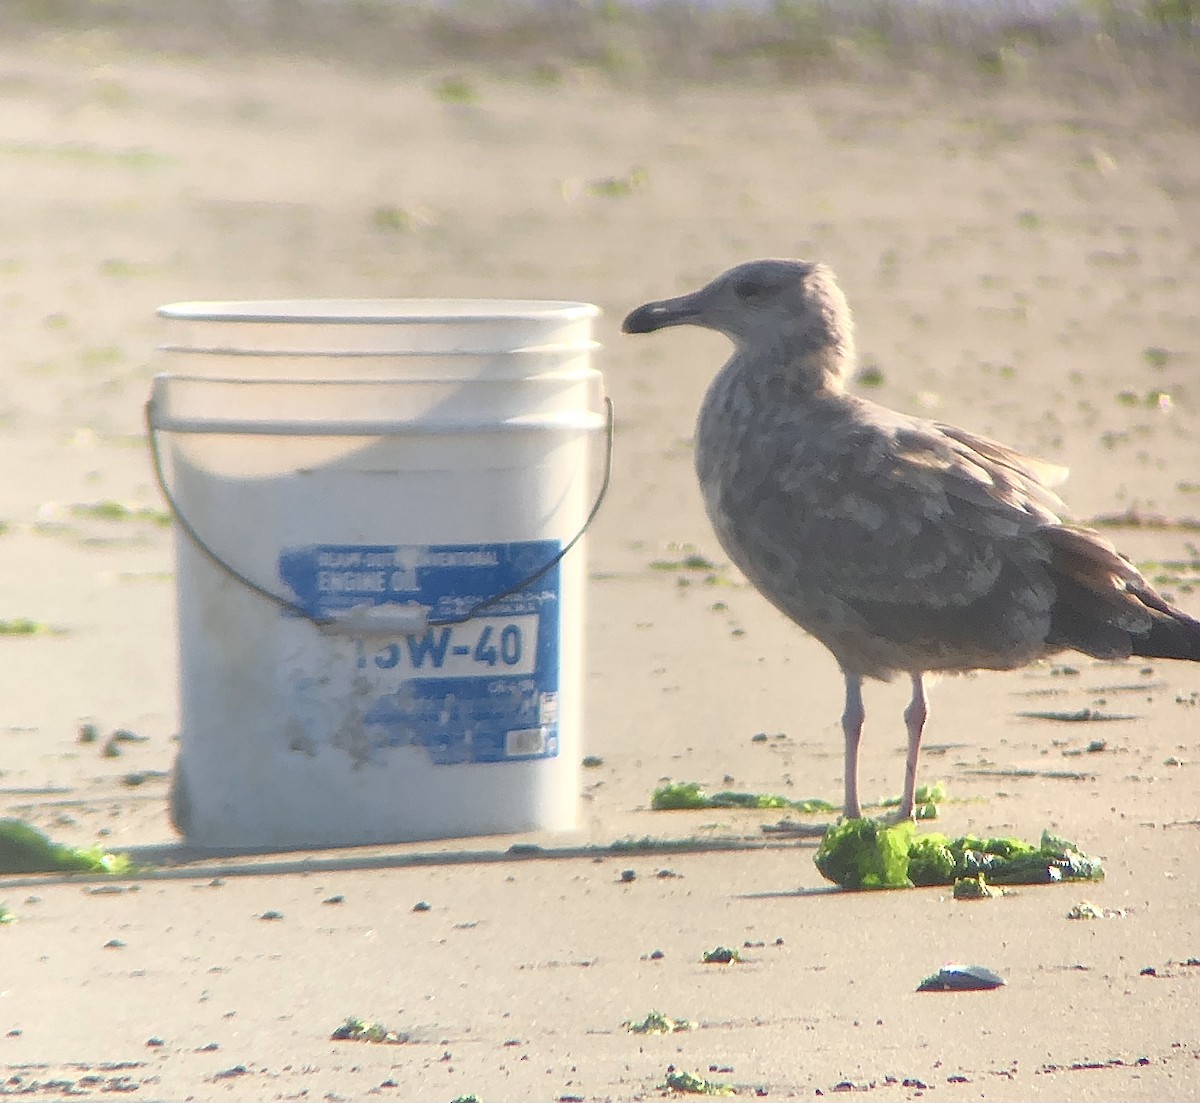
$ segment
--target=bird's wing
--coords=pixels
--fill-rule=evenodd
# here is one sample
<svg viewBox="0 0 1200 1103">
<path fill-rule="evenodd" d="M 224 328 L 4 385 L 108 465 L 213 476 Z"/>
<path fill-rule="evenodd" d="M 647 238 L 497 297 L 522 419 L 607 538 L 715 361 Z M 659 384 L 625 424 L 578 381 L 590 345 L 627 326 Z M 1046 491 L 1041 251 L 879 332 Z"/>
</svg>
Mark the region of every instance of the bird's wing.
<svg viewBox="0 0 1200 1103">
<path fill-rule="evenodd" d="M 1014 556 L 1032 564 L 1049 554 L 1031 535 L 1040 525 L 1057 523 L 1060 502 L 1041 480 L 1036 462 L 991 441 L 917 419 L 865 415 L 852 409 L 840 422 L 798 425 L 795 432 L 775 434 L 759 445 L 771 453 L 759 468 L 765 474 L 736 511 L 751 542 L 764 544 L 767 556 L 753 573 L 759 583 L 773 556 L 787 556 L 806 587 L 817 587 L 849 604 L 876 603 L 931 609 L 966 606 L 991 593 L 1006 566 L 1011 580 Z"/>
<path fill-rule="evenodd" d="M 1002 443 L 987 437 L 971 433 L 958 427 L 942 423 L 931 423 L 934 429 L 960 446 L 985 458 L 997 465 L 1015 472 L 1027 480 L 1041 484 L 1043 488 L 1058 486 L 1067 479 L 1069 472 L 1067 468 L 1020 452 Z M 1056 506 L 1061 508 L 1062 503 L 1055 498 Z"/>
</svg>

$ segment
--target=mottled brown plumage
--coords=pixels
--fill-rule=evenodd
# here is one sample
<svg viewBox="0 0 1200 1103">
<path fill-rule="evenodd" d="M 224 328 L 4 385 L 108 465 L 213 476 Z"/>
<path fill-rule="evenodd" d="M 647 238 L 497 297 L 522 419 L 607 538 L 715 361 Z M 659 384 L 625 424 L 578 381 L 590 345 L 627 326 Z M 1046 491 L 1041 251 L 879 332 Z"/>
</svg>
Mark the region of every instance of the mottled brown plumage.
<svg viewBox="0 0 1200 1103">
<path fill-rule="evenodd" d="M 851 314 L 830 270 L 819 263 L 765 259 L 739 265 L 692 294 L 643 305 L 625 318 L 624 331 L 637 334 L 683 323 L 724 332 L 735 344 L 734 354 L 712 381 L 696 429 L 696 468 L 709 517 L 726 552 L 763 596 L 831 650 L 845 674 L 846 816 L 858 816 L 857 757 L 863 719 L 861 680 L 909 674 L 914 692 L 907 710 L 908 758 L 900 815 L 912 814 L 918 752 L 926 713 L 923 676 L 926 672 L 1015 668 L 1060 650 L 1073 649 L 1106 659 L 1133 655 L 1200 660 L 1200 623 L 1167 603 L 1116 549 L 1095 531 L 1062 522 L 1062 503 L 1052 489 L 1066 471 L 956 427 L 898 413 L 850 394 L 845 385 L 855 363 Z"/>
</svg>

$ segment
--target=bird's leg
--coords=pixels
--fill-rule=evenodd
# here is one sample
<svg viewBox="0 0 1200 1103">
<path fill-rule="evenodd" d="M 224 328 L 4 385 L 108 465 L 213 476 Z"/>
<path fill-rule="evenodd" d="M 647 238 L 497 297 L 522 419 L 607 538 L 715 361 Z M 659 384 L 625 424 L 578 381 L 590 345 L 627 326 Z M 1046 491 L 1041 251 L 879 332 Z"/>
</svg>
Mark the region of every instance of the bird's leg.
<svg viewBox="0 0 1200 1103">
<path fill-rule="evenodd" d="M 860 818 L 862 814 L 858 794 L 858 760 L 859 746 L 865 714 L 862 698 L 862 678 L 844 670 L 845 688 L 845 706 L 841 721 L 845 740 L 845 780 L 844 815 L 848 818 Z"/>
<path fill-rule="evenodd" d="M 928 712 L 922 673 L 918 671 L 911 674 L 913 691 L 911 699 L 903 714 L 908 736 L 905 780 L 903 794 L 897 814 L 898 822 L 912 818 L 914 809 L 918 760 L 923 728 Z"/>
</svg>

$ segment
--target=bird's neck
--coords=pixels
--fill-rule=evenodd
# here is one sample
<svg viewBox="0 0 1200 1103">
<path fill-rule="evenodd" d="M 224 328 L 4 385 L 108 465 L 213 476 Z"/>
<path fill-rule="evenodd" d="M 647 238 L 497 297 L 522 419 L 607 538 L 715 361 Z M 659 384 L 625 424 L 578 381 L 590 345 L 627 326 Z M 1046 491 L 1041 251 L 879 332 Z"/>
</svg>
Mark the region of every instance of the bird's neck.
<svg viewBox="0 0 1200 1103">
<path fill-rule="evenodd" d="M 711 381 L 699 413 L 697 428 L 698 462 L 701 466 L 701 482 L 705 482 L 706 472 L 699 453 L 704 452 L 709 466 L 734 466 L 738 451 L 759 436 L 769 424 L 811 415 L 815 410 L 827 405 L 838 407 L 851 400 L 844 387 L 839 363 L 826 364 L 811 350 L 801 358 L 792 361 L 782 358 L 778 352 L 766 353 L 760 348 L 751 353 L 737 351 Z"/>
<path fill-rule="evenodd" d="M 739 350 L 726 366 L 725 371 L 736 374 L 740 385 L 756 403 L 789 405 L 844 394 L 846 380 L 850 373 L 850 362 L 842 348 L 827 341 L 815 346 L 810 342 L 780 342 L 771 348 L 756 347 L 753 352 Z"/>
</svg>

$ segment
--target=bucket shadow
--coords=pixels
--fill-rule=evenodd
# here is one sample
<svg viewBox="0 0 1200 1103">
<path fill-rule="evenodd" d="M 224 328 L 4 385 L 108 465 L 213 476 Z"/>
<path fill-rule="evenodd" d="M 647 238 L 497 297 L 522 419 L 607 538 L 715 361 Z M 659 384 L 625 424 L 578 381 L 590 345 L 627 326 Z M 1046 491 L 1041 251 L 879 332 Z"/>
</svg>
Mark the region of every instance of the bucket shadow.
<svg viewBox="0 0 1200 1103">
<path fill-rule="evenodd" d="M 655 856 L 815 848 L 814 840 L 778 840 L 743 837 L 731 839 L 658 839 L 647 837 L 605 844 L 549 845 L 515 842 L 504 848 L 449 848 L 442 850 L 382 850 L 379 846 L 364 848 L 294 851 L 230 849 L 199 849 L 180 844 L 160 844 L 122 849 L 133 867 L 123 874 L 46 873 L 0 876 L 0 890 L 58 883 L 106 883 L 157 880 L 193 880 L 207 878 L 261 877 L 374 870 L 396 870 L 442 866 L 507 864 L 536 861 L 568 861 Z"/>
</svg>

